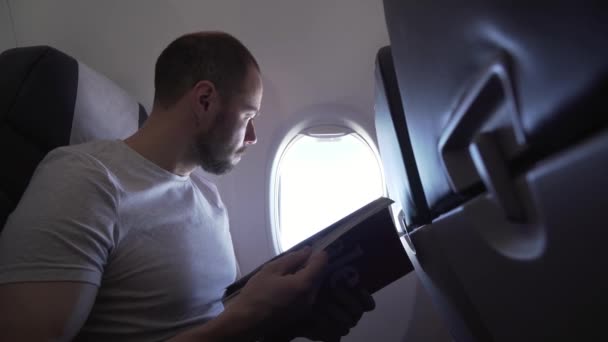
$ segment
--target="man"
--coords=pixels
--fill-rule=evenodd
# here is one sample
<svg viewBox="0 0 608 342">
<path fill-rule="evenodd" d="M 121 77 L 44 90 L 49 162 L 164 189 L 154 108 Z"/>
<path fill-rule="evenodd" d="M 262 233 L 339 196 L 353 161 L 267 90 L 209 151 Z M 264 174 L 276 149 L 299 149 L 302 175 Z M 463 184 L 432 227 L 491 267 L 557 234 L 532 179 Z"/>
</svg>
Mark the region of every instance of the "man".
<svg viewBox="0 0 608 342">
<path fill-rule="evenodd" d="M 314 306 L 315 291 L 327 260 L 325 253 L 312 254 L 307 248 L 272 261 L 249 281 L 238 296 L 225 309 L 221 302 L 222 291 L 236 279 L 236 264 L 225 210 L 214 185 L 192 173 L 199 165 L 209 172 L 222 174 L 237 164 L 246 148 L 256 142 L 254 121 L 260 108 L 263 89 L 258 64 L 248 50 L 232 36 L 217 32 L 186 34 L 173 42 L 159 56 L 155 70 L 155 101 L 150 117 L 140 130 L 124 141 L 99 141 L 53 150 L 38 167 L 18 206 L 8 220 L 0 239 L 0 330 L 7 341 L 61 341 L 65 340 L 100 341 L 222 341 L 287 340 L 299 335 L 329 341 L 337 340 L 373 306 L 370 295 L 353 290 L 335 293 L 334 301 L 323 307 Z"/>
</svg>

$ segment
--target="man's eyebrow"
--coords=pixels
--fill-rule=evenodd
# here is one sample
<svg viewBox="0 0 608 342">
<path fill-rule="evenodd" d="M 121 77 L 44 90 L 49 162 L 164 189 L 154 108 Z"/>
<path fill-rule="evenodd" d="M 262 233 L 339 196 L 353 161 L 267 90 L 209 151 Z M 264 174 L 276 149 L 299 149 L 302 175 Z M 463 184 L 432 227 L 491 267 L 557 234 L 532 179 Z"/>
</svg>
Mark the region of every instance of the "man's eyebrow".
<svg viewBox="0 0 608 342">
<path fill-rule="evenodd" d="M 256 115 L 259 114 L 259 110 L 256 106 L 249 104 L 247 104 L 245 105 L 248 110 L 254 111 Z"/>
</svg>

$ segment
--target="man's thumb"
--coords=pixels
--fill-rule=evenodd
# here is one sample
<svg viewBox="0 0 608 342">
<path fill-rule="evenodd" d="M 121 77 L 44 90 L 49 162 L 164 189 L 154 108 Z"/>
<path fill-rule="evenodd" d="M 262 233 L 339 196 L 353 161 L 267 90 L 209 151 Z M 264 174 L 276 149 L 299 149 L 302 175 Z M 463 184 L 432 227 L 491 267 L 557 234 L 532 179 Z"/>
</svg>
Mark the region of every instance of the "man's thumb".
<svg viewBox="0 0 608 342">
<path fill-rule="evenodd" d="M 307 280 L 315 284 L 323 275 L 328 262 L 328 254 L 324 251 L 316 253 L 308 259 L 307 265 L 302 269 L 297 272 L 296 276 L 301 278 L 303 280 Z"/>
</svg>

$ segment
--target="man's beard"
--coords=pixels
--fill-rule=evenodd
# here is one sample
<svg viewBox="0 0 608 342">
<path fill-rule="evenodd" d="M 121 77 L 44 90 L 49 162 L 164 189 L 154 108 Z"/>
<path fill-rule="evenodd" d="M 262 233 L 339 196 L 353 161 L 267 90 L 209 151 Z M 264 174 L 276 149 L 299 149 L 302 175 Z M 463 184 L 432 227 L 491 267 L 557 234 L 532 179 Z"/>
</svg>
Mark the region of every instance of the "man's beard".
<svg viewBox="0 0 608 342">
<path fill-rule="evenodd" d="M 234 158 L 243 154 L 246 148 L 242 147 L 235 151 L 233 146 L 230 145 L 230 138 L 222 134 L 225 129 L 217 121 L 210 130 L 205 134 L 200 134 L 196 139 L 194 146 L 199 165 L 207 172 L 218 175 L 224 174 L 230 171 L 235 165 Z"/>
<path fill-rule="evenodd" d="M 205 136 L 198 136 L 195 144 L 199 165 L 206 171 L 213 174 L 220 175 L 226 173 L 231 170 L 234 166 L 231 156 L 232 152 L 228 150 L 228 146 L 221 141 L 214 141 Z"/>
</svg>

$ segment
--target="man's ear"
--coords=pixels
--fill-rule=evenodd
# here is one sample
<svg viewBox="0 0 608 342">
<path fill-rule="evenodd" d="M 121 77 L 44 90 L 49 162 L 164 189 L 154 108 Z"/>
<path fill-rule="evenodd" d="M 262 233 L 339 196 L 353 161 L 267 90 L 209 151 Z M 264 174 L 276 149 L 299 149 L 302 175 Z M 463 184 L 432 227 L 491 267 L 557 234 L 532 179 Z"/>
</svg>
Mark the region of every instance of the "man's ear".
<svg viewBox="0 0 608 342">
<path fill-rule="evenodd" d="M 215 86 L 212 82 L 205 80 L 196 83 L 193 87 L 190 93 L 191 94 L 190 99 L 191 112 L 194 117 L 196 127 L 207 127 L 213 119 L 214 111 L 216 111 L 218 94 Z"/>
<path fill-rule="evenodd" d="M 217 91 L 215 86 L 212 82 L 205 80 L 196 83 L 194 87 L 195 96 L 199 104 L 204 112 L 208 112 L 211 108 L 213 104 L 217 97 Z"/>
</svg>

